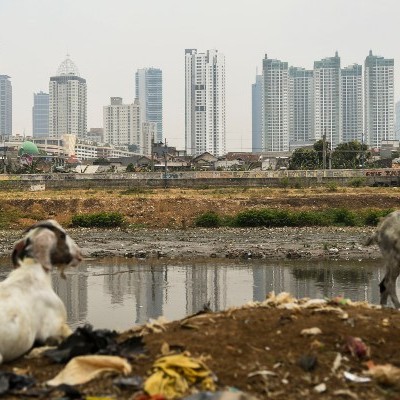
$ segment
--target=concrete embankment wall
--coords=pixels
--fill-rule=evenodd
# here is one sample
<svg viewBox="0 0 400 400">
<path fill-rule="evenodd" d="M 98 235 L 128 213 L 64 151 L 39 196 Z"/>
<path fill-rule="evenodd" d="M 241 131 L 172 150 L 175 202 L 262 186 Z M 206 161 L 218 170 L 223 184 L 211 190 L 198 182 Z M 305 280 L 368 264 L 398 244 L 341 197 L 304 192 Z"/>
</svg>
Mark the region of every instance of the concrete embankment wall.
<svg viewBox="0 0 400 400">
<path fill-rule="evenodd" d="M 233 172 L 217 171 L 185 172 L 125 173 L 83 174 L 76 173 L 72 174 L 37 174 L 15 175 L 0 174 L 0 190 L 34 190 L 59 189 L 130 188 L 138 187 L 167 188 L 197 188 L 235 186 L 244 187 L 308 187 L 335 184 L 339 186 L 357 185 L 378 186 L 400 186 L 400 170 L 394 169 L 383 169 L 381 170 L 338 170 L 296 171 L 243 171 Z"/>
</svg>

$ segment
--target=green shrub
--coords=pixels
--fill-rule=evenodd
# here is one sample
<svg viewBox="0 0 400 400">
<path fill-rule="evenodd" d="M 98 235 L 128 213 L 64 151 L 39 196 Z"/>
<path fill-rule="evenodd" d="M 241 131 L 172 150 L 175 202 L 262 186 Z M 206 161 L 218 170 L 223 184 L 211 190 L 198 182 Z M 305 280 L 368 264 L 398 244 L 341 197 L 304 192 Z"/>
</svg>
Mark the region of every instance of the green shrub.
<svg viewBox="0 0 400 400">
<path fill-rule="evenodd" d="M 268 227 L 291 226 L 291 216 L 289 212 L 285 211 L 266 209 L 260 209 L 258 210 L 249 210 L 241 212 L 236 215 L 234 225 L 241 227 L 259 227 L 261 226 Z"/>
<path fill-rule="evenodd" d="M 346 209 L 340 208 L 342 209 L 337 209 L 329 210 L 327 215 L 331 215 L 333 225 L 351 226 L 355 226 L 356 224 L 356 215 L 352 212 Z"/>
<path fill-rule="evenodd" d="M 349 181 L 349 186 L 356 187 L 366 186 L 365 185 L 365 179 L 361 177 L 357 177 L 350 180 Z"/>
<path fill-rule="evenodd" d="M 124 224 L 124 220 L 122 214 L 115 212 L 99 212 L 101 213 L 80 214 L 74 215 L 71 222 L 72 226 L 79 227 L 94 227 L 105 228 L 118 227 Z"/>
<path fill-rule="evenodd" d="M 338 185 L 336 181 L 329 181 L 326 185 L 327 190 L 331 192 L 336 192 L 338 189 Z"/>
<path fill-rule="evenodd" d="M 387 215 L 394 210 L 389 209 L 385 209 L 383 210 L 369 210 L 364 214 L 363 219 L 364 225 L 373 226 L 377 226 L 381 218 L 385 217 Z"/>
<path fill-rule="evenodd" d="M 216 212 L 212 211 L 208 211 L 198 216 L 195 220 L 195 226 L 200 227 L 217 227 L 221 226 L 222 222 L 221 218 Z"/>
</svg>

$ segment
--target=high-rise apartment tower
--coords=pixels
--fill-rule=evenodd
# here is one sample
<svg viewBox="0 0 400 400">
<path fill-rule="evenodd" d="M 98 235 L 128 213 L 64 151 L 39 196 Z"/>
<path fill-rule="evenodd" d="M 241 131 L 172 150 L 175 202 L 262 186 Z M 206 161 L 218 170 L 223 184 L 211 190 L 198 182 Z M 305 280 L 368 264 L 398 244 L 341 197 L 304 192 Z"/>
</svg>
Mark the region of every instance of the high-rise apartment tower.
<svg viewBox="0 0 400 400">
<path fill-rule="evenodd" d="M 145 68 L 141 69 L 138 69 L 135 75 L 135 97 L 139 100 L 141 113 L 141 122 L 154 122 L 156 125 L 156 136 L 153 141 L 162 142 L 163 138 L 163 112 L 162 89 L 162 73 L 161 69 L 153 68 Z"/>
<path fill-rule="evenodd" d="M 314 127 L 316 140 L 323 139 L 324 135 L 327 141 L 331 143 L 332 149 L 342 142 L 341 122 L 340 118 L 341 114 L 340 99 L 340 58 L 336 52 L 334 57 L 327 58 L 314 62 L 314 98 L 315 110 Z"/>
<path fill-rule="evenodd" d="M 104 106 L 103 111 L 104 141 L 107 143 L 115 145 L 133 145 L 137 146 L 137 151 L 141 152 L 142 143 L 141 136 L 140 109 L 138 99 L 132 104 L 123 104 L 121 97 L 111 97 L 111 105 Z"/>
<path fill-rule="evenodd" d="M 382 57 L 373 55 L 371 50 L 365 61 L 364 87 L 365 103 L 365 111 L 364 115 L 365 119 L 365 143 L 370 147 L 380 148 L 382 140 L 395 140 L 394 127 L 394 59 L 386 59 Z"/>
<path fill-rule="evenodd" d="M 289 116 L 288 71 L 288 63 L 273 59 L 269 59 L 266 54 L 263 63 L 263 141 L 264 151 L 289 151 Z"/>
<path fill-rule="evenodd" d="M 289 67 L 289 140 L 290 144 L 309 143 L 314 137 L 314 84 L 313 71 L 302 68 L 294 67 Z"/>
<path fill-rule="evenodd" d="M 66 59 L 61 63 L 58 69 L 56 76 L 50 78 L 49 89 L 49 136 L 58 138 L 65 134 L 73 134 L 81 138 L 85 137 L 87 130 L 87 91 L 86 80 L 79 76 L 79 71 L 68 55 Z"/>
<path fill-rule="evenodd" d="M 34 138 L 41 137 L 45 137 L 49 136 L 49 94 L 40 91 L 39 93 L 34 93 L 34 104 L 32 110 L 32 133 Z"/>
<path fill-rule="evenodd" d="M 263 152 L 263 84 L 262 75 L 256 75 L 256 80 L 254 84 L 252 84 L 252 152 Z"/>
<path fill-rule="evenodd" d="M 362 66 L 357 64 L 341 69 L 341 106 L 342 142 L 359 141 L 361 144 L 363 140 L 363 108 L 362 85 Z"/>
<path fill-rule="evenodd" d="M 198 53 L 196 49 L 185 49 L 185 148 L 188 155 L 197 155 L 208 152 L 216 156 L 220 156 L 226 153 L 225 97 L 225 56 L 216 50 L 209 50 L 205 53 Z"/>
<path fill-rule="evenodd" d="M 12 135 L 12 87 L 9 75 L 0 75 L 0 136 L 4 139 Z"/>
</svg>

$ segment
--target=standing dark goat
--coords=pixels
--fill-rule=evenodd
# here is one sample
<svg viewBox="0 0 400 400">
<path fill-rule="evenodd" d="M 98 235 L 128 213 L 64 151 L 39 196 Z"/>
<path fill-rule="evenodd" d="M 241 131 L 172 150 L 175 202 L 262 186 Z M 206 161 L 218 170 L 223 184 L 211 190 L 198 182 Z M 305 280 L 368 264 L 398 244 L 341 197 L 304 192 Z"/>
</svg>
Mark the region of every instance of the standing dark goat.
<svg viewBox="0 0 400 400">
<path fill-rule="evenodd" d="M 12 255 L 12 261 L 15 268 L 0 285 L 0 363 L 13 360 L 30 350 L 36 340 L 44 342 L 49 339 L 60 340 L 70 335 L 71 331 L 66 322 L 66 310 L 64 304 L 52 288 L 51 271 L 53 265 L 70 266 L 76 266 L 81 259 L 80 250 L 74 241 L 69 237 L 61 226 L 55 220 L 46 220 L 37 223 L 27 230 L 25 235 L 22 239 L 15 243 Z"/>
<path fill-rule="evenodd" d="M 380 283 L 380 305 L 386 305 L 389 295 L 395 307 L 400 309 L 400 303 L 396 293 L 396 281 L 400 273 L 400 211 L 394 211 L 388 215 L 379 223 L 376 231 L 367 241 L 366 245 L 377 243 L 381 251 L 383 259 L 385 264 L 386 272 L 384 277 Z"/>
</svg>

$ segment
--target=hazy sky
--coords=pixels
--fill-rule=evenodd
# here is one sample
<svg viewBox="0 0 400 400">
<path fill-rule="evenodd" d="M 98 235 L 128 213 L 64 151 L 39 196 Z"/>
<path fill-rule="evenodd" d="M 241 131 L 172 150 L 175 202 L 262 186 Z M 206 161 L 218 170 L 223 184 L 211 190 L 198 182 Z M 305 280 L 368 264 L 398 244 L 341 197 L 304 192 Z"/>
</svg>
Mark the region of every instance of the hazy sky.
<svg viewBox="0 0 400 400">
<path fill-rule="evenodd" d="M 102 127 L 103 106 L 108 104 L 111 96 L 123 97 L 125 104 L 134 100 L 134 74 L 137 69 L 151 66 L 161 68 L 163 72 L 164 135 L 169 144 L 184 149 L 184 48 L 196 48 L 200 51 L 215 48 L 226 55 L 226 83 L 227 151 L 251 151 L 251 85 L 255 79 L 256 67 L 261 73 L 261 63 L 265 53 L 270 57 L 288 61 L 290 65 L 312 68 L 314 60 L 332 56 L 338 50 L 343 67 L 354 63 L 363 63 L 370 49 L 376 54 L 395 59 L 396 100 L 400 97 L 399 67 L 400 55 L 399 18 L 400 0 L 202 0 L 21 0 L 0 0 L 0 73 L 12 76 L 13 96 L 13 130 L 14 134 L 31 133 L 33 93 L 41 90 L 48 92 L 49 77 L 54 75 L 68 52 L 88 84 L 88 127 Z"/>
</svg>

